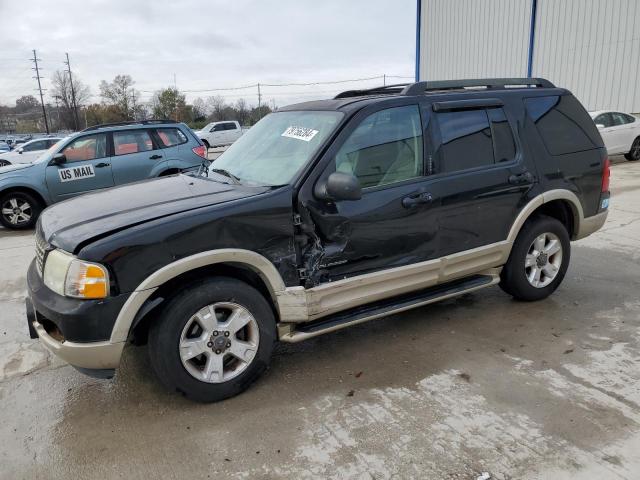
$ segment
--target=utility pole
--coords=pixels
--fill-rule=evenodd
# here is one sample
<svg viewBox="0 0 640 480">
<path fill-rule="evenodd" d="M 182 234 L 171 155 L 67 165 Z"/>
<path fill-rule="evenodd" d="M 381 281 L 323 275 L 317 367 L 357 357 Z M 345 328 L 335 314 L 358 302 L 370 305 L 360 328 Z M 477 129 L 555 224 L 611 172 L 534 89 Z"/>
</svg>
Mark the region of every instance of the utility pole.
<svg viewBox="0 0 640 480">
<path fill-rule="evenodd" d="M 261 94 L 260 84 L 258 82 L 257 86 L 258 94 L 258 119 L 260 120 L 262 115 L 261 114 L 261 99 L 262 95 Z"/>
<path fill-rule="evenodd" d="M 174 112 L 175 120 L 177 123 L 178 119 L 178 93 L 177 86 L 176 75 L 174 72 Z"/>
<path fill-rule="evenodd" d="M 57 121 L 57 129 L 58 131 L 61 130 L 60 113 L 59 104 L 59 100 L 62 98 L 58 95 L 55 95 L 54 98 L 56 107 Z"/>
<path fill-rule="evenodd" d="M 68 71 L 71 90 L 72 96 L 72 102 L 73 106 L 74 114 L 75 127 L 76 131 L 79 130 L 79 124 L 75 92 L 73 84 L 72 75 L 68 53 L 66 53 L 66 62 L 64 62 L 67 66 Z"/>
<path fill-rule="evenodd" d="M 40 95 L 43 114 L 45 125 L 47 135 L 50 133 L 49 128 L 47 117 L 46 110 L 43 98 L 43 90 L 41 86 L 41 78 L 39 74 L 38 59 L 36 54 L 36 50 L 34 48 L 33 53 L 33 57 L 32 61 L 34 62 L 35 66 L 33 69 L 36 73 L 35 79 L 37 79 L 39 93 Z"/>
</svg>

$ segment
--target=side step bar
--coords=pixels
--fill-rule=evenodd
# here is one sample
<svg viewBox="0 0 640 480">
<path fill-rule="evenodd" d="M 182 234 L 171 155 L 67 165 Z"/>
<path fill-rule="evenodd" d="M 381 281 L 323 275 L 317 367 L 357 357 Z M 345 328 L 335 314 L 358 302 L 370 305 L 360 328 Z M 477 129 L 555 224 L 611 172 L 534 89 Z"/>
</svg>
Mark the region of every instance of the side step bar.
<svg viewBox="0 0 640 480">
<path fill-rule="evenodd" d="M 378 318 L 394 314 L 454 297 L 497 284 L 501 280 L 498 274 L 489 274 L 487 275 L 477 275 L 445 284 L 367 305 L 342 312 L 311 322 L 297 325 L 290 331 L 280 336 L 281 341 L 289 343 L 295 343 L 324 334 L 369 321 Z"/>
</svg>

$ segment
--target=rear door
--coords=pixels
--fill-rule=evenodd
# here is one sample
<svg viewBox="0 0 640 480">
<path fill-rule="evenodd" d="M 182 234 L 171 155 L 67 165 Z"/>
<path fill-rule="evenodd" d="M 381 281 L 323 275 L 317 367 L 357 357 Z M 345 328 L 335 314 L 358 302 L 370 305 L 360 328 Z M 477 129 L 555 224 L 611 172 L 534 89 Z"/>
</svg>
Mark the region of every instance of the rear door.
<svg viewBox="0 0 640 480">
<path fill-rule="evenodd" d="M 60 165 L 47 165 L 45 174 L 47 186 L 51 196 L 56 202 L 75 195 L 94 190 L 111 187 L 114 183 L 111 166 L 111 162 L 106 133 L 98 133 L 83 136 L 75 139 L 59 153 L 65 154 L 66 162 Z"/>
<path fill-rule="evenodd" d="M 112 133 L 113 143 L 113 155 L 112 160 L 114 181 L 116 185 L 142 180 L 150 177 L 154 168 L 158 162 L 162 162 L 164 157 L 163 153 L 153 139 L 149 129 L 130 129 L 128 130 L 116 131 Z"/>
<path fill-rule="evenodd" d="M 521 147 L 514 134 L 513 121 L 509 120 L 499 99 L 485 99 L 477 102 L 473 108 L 463 101 L 447 101 L 434 104 L 428 135 L 430 180 L 427 190 L 437 202 L 437 257 L 443 256 L 493 244 L 505 240 L 515 218 L 535 180 L 535 167 L 526 162 Z"/>
</svg>

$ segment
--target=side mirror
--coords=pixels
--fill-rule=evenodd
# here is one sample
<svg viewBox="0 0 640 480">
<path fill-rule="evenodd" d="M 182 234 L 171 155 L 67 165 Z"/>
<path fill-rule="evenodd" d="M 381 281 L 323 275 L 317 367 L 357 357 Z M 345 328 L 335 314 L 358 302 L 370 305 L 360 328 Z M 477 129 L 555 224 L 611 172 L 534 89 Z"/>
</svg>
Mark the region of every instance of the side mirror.
<svg viewBox="0 0 640 480">
<path fill-rule="evenodd" d="M 316 197 L 322 200 L 347 201 L 354 201 L 362 198 L 362 192 L 360 184 L 358 180 L 354 175 L 342 172 L 334 172 L 327 178 L 326 182 L 318 182 L 314 191 Z"/>
<path fill-rule="evenodd" d="M 17 149 L 17 153 L 22 154 L 23 152 L 23 148 L 21 147 Z"/>
<path fill-rule="evenodd" d="M 606 127 L 602 124 L 596 124 L 596 126 L 598 129 L 602 129 Z"/>
<path fill-rule="evenodd" d="M 61 165 L 66 163 L 66 156 L 62 153 L 58 153 L 54 155 L 49 163 L 49 165 Z"/>
</svg>

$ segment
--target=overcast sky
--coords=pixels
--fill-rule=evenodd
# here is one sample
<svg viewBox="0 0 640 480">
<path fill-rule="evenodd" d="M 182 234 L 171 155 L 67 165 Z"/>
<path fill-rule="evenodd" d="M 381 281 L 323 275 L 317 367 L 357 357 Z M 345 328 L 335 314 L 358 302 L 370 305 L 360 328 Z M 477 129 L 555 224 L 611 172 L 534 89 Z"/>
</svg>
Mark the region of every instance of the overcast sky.
<svg viewBox="0 0 640 480">
<path fill-rule="evenodd" d="M 131 74 L 145 101 L 156 90 L 173 84 L 175 75 L 178 88 L 183 91 L 233 87 L 257 83 L 290 83 L 339 80 L 384 75 L 410 76 L 414 75 L 416 0 L 273 0 L 269 1 L 167 0 L 138 1 L 132 0 L 0 0 L 0 104 L 13 105 L 16 97 L 35 93 L 36 83 L 32 76 L 30 57 L 34 47 L 42 61 L 44 88 L 49 88 L 51 75 L 57 69 L 63 69 L 65 52 L 69 53 L 73 72 L 91 88 L 92 102 L 100 102 L 98 85 L 101 79 L 110 80 L 117 74 Z M 310 99 L 328 97 L 342 90 L 381 84 L 382 79 L 337 85 L 266 87 L 262 89 L 265 100 L 280 105 Z M 231 102 L 242 96 L 251 104 L 257 103 L 257 88 L 236 91 L 187 93 L 189 99 L 221 94 Z M 390 78 L 387 83 L 407 82 L 411 79 Z"/>
</svg>

